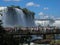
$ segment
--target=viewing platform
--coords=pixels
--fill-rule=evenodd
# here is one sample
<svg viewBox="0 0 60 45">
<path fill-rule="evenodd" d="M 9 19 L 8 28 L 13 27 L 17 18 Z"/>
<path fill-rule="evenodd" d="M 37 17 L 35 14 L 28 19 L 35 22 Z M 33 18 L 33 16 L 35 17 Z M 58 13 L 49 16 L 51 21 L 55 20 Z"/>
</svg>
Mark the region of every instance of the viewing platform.
<svg viewBox="0 0 60 45">
<path fill-rule="evenodd" d="M 4 29 L 8 32 L 11 32 L 11 34 L 20 35 L 29 35 L 27 34 L 32 35 L 36 35 L 49 34 L 60 34 L 60 29 L 55 27 L 56 28 L 50 28 L 46 27 L 48 28 L 36 27 L 29 28 L 25 27 L 18 28 L 14 27 L 16 28 L 12 28 L 8 27 L 10 28 L 6 28 Z"/>
<path fill-rule="evenodd" d="M 3 28 L 6 30 L 7 34 L 3 36 L 5 36 L 5 38 L 11 39 L 12 38 L 19 42 L 19 43 L 23 43 L 21 42 L 26 43 L 31 43 L 32 42 L 38 44 L 51 44 L 49 43 L 53 40 L 54 41 L 55 40 L 54 35 L 55 34 L 60 34 L 60 29 L 56 27 L 52 28 L 53 27 L 22 27 L 18 28 L 16 27 L 12 28 L 8 27 L 7 28 Z M 36 37 L 34 38 L 37 38 L 33 40 L 34 36 L 33 38 L 32 35 L 36 35 Z M 40 36 L 38 40 L 37 36 L 38 37 L 37 35 L 39 35 Z M 54 36 L 52 37 L 47 36 L 48 35 Z M 42 34 L 44 36 L 41 37 Z M 46 36 L 48 37 L 46 38 L 45 39 Z M 32 37 L 32 38 L 31 39 L 31 37 Z M 41 38 L 42 38 L 42 39 L 41 40 Z M 22 42 L 22 40 L 23 40 L 23 41 Z M 27 40 L 28 40 L 28 41 L 27 42 Z"/>
</svg>

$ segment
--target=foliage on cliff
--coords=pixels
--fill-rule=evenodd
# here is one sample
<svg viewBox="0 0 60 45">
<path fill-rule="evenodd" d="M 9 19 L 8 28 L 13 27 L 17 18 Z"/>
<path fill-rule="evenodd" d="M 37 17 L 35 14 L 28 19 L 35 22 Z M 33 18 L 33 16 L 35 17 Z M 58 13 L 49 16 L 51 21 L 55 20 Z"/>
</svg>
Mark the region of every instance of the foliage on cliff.
<svg viewBox="0 0 60 45">
<path fill-rule="evenodd" d="M 26 8 L 22 8 L 24 9 L 20 8 L 20 6 L 16 6 L 12 5 L 11 6 L 7 6 L 8 8 L 13 10 L 13 8 L 17 8 L 22 10 L 26 15 L 31 14 L 31 15 L 35 15 L 35 13 L 31 11 Z"/>
<path fill-rule="evenodd" d="M 6 6 L 9 8 L 16 8 L 21 9 L 20 6 L 16 6 L 12 5 L 10 6 Z"/>
<path fill-rule="evenodd" d="M 31 11 L 26 8 L 23 8 L 22 10 L 26 15 L 29 14 L 35 15 L 35 13 Z"/>
</svg>

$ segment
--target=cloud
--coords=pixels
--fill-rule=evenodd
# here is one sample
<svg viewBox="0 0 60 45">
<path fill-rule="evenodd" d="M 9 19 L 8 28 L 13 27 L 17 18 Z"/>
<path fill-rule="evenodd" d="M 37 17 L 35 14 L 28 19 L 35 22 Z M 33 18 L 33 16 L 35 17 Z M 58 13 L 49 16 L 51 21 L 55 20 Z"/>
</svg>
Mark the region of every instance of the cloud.
<svg viewBox="0 0 60 45">
<path fill-rule="evenodd" d="M 32 6 L 39 7 L 41 5 L 37 4 L 33 3 L 35 2 L 29 2 L 25 5 L 28 6 Z"/>
<path fill-rule="evenodd" d="M 41 16 L 45 14 L 43 12 L 39 12 L 38 16 L 39 15 Z"/>
<path fill-rule="evenodd" d="M 51 16 L 51 19 L 55 19 L 55 17 L 53 16 Z"/>
<path fill-rule="evenodd" d="M 40 16 L 40 18 L 47 19 L 49 18 L 49 16 L 44 14 L 43 12 L 39 12 L 38 16 L 39 14 Z"/>
<path fill-rule="evenodd" d="M 60 17 L 59 17 L 55 19 L 60 19 Z"/>
<path fill-rule="evenodd" d="M 49 18 L 49 16 L 45 15 L 47 16 L 44 16 L 45 19 Z"/>
<path fill-rule="evenodd" d="M 44 10 L 48 10 L 50 8 L 46 7 L 45 6 Z"/>
<path fill-rule="evenodd" d="M 25 5 L 27 6 L 33 6 L 35 4 L 32 2 L 30 2 Z"/>
</svg>

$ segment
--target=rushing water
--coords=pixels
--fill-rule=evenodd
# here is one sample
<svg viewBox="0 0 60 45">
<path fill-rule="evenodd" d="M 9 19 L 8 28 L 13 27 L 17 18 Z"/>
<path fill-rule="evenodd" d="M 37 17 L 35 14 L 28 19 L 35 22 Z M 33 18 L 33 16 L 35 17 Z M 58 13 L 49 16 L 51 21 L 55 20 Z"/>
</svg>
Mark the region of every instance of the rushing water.
<svg viewBox="0 0 60 45">
<path fill-rule="evenodd" d="M 22 10 L 16 8 L 15 10 L 16 10 L 18 18 L 18 24 L 20 24 L 22 26 L 26 26 L 25 15 Z"/>
<path fill-rule="evenodd" d="M 22 10 L 14 8 L 12 9 L 7 8 L 7 9 L 4 10 L 3 15 L 3 22 L 4 26 L 20 26 L 18 25 L 22 26 L 26 26 L 25 23 L 24 16 L 24 12 L 23 14 Z"/>
<path fill-rule="evenodd" d="M 5 8 L 3 12 L 3 17 L 2 15 L 3 21 L 3 26 L 6 26 L 4 27 L 8 26 L 7 27 L 11 26 L 9 27 L 14 26 L 23 26 L 24 27 L 29 26 L 31 26 L 29 27 L 34 26 L 34 22 L 33 15 L 29 13 L 29 14 L 26 15 L 21 9 L 15 8 Z"/>
</svg>

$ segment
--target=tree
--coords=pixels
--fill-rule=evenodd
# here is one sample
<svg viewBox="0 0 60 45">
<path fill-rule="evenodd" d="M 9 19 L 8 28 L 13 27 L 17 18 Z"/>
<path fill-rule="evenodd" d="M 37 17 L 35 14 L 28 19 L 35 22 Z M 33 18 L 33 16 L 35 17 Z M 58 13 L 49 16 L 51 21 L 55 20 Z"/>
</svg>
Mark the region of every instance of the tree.
<svg viewBox="0 0 60 45">
<path fill-rule="evenodd" d="M 4 39 L 5 37 L 6 31 L 5 30 L 1 25 L 1 23 L 0 24 L 0 45 L 5 45 L 6 43 Z M 0 21 L 1 22 L 1 19 Z"/>
<path fill-rule="evenodd" d="M 30 13 L 30 14 L 35 15 L 35 13 L 31 11 L 26 8 L 23 8 L 22 10 L 26 15 Z"/>
</svg>

